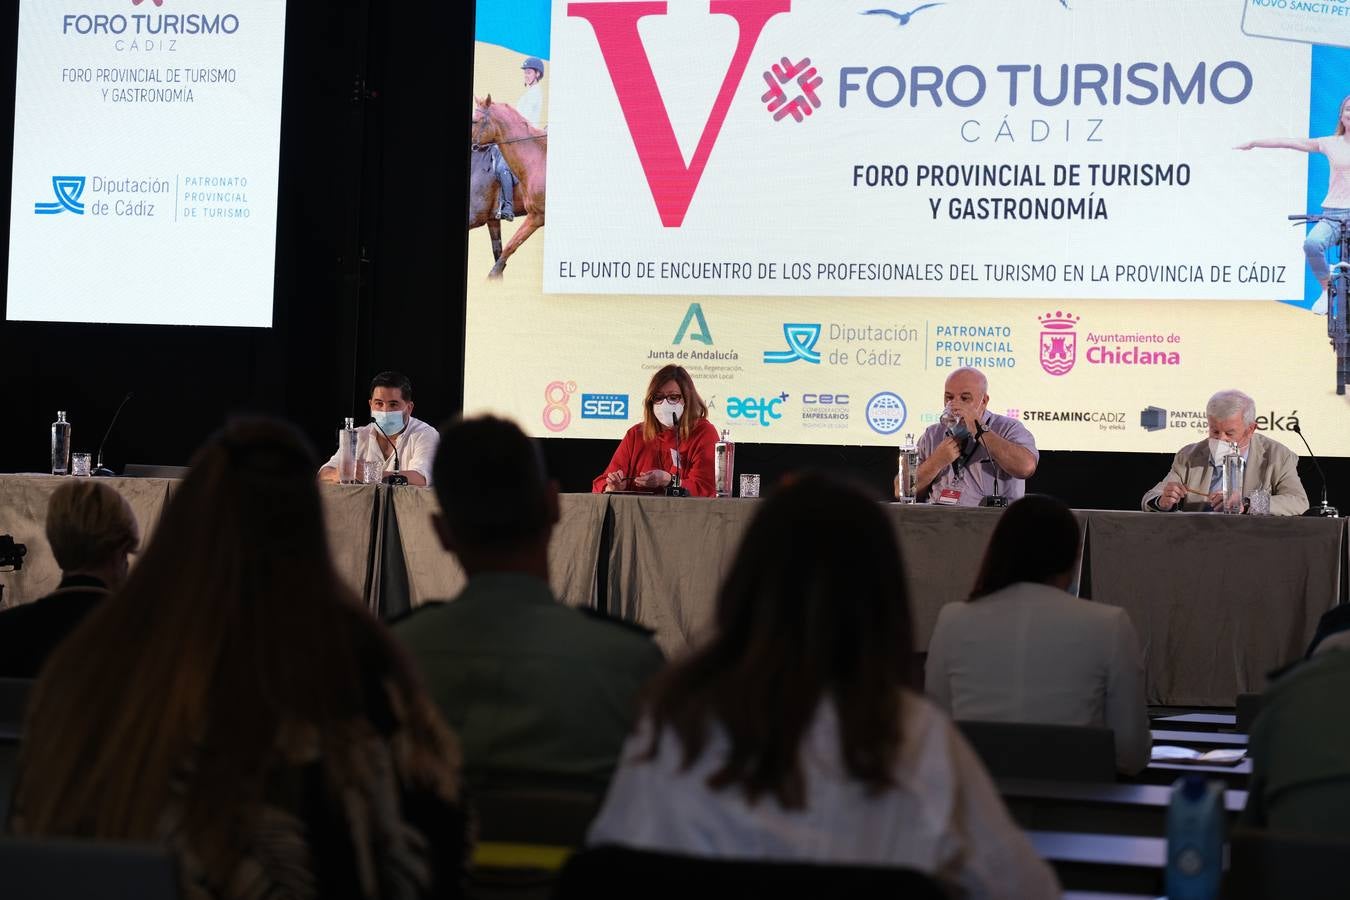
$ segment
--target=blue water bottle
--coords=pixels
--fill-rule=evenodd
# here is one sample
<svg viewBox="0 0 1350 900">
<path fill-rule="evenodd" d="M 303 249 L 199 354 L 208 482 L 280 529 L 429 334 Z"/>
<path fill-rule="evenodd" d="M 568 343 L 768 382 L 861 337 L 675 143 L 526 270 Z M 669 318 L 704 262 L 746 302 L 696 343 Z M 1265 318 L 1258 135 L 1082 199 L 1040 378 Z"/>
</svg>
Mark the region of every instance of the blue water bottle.
<svg viewBox="0 0 1350 900">
<path fill-rule="evenodd" d="M 1166 888 L 1168 900 L 1215 900 L 1219 895 L 1223 865 L 1224 823 L 1224 792 L 1222 783 L 1208 780 L 1198 774 L 1187 774 L 1174 783 L 1167 821 L 1167 853 Z"/>
</svg>

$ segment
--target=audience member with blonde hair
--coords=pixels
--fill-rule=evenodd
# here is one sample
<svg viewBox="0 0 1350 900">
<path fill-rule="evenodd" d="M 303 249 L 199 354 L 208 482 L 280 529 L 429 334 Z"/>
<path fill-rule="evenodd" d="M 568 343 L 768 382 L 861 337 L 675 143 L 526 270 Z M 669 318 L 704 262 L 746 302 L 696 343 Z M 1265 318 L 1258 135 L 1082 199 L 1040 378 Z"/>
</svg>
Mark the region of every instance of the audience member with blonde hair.
<svg viewBox="0 0 1350 900">
<path fill-rule="evenodd" d="M 233 422 L 202 447 L 126 585 L 97 608 L 48 661 L 29 703 L 10 824 L 16 834 L 163 843 L 176 853 L 184 898 L 408 898 L 459 896 L 467 849 L 466 818 L 461 809 L 457 743 L 415 678 L 402 652 L 338 576 L 330 559 L 311 451 L 289 427 L 262 419 Z"/>
<path fill-rule="evenodd" d="M 63 576 L 56 590 L 39 600 L 0 612 L 0 678 L 34 678 L 52 651 L 97 605 L 126 581 L 130 554 L 137 548 L 140 538 L 138 525 L 127 501 L 108 484 L 90 479 L 69 479 L 56 488 L 48 502 L 46 522 L 47 541 Z"/>
<path fill-rule="evenodd" d="M 903 565 L 891 525 L 877 504 L 851 489 L 810 474 L 793 480 L 762 505 L 751 523 L 718 597 L 712 635 L 656 678 L 638 731 L 630 738 L 588 842 L 711 857 L 905 867 L 927 873 L 962 896 L 1030 900 L 1060 896 L 1055 877 L 1011 819 L 977 757 L 949 720 L 912 688 L 912 636 Z"/>
</svg>

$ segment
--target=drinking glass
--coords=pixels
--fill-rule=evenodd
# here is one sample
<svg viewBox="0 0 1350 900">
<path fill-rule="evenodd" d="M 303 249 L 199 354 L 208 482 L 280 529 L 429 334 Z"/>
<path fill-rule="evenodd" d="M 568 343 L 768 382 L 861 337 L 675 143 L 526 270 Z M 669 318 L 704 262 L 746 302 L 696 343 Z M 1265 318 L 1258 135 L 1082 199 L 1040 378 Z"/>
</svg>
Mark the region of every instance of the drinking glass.
<svg viewBox="0 0 1350 900">
<path fill-rule="evenodd" d="M 740 498 L 758 498 L 760 495 L 760 474 L 755 474 L 748 473 L 739 475 Z"/>
<path fill-rule="evenodd" d="M 1271 494 L 1269 490 L 1265 488 L 1257 488 L 1250 496 L 1250 502 L 1248 512 L 1251 515 L 1270 515 L 1271 501 Z"/>
<path fill-rule="evenodd" d="M 72 465 L 71 474 L 75 476 L 89 476 L 91 472 L 91 454 L 87 452 L 72 453 L 71 460 Z"/>
<path fill-rule="evenodd" d="M 363 460 L 358 460 L 358 469 L 360 477 L 360 483 L 365 484 L 375 484 L 380 483 L 382 479 L 384 466 L 382 461 L 361 459 Z"/>
</svg>

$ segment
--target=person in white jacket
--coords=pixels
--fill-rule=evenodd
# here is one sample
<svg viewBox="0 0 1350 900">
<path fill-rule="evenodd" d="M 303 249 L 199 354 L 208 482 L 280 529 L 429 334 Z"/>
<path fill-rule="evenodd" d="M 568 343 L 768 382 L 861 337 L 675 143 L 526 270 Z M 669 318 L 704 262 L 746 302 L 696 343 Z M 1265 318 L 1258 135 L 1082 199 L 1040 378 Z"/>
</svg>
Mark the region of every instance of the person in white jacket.
<svg viewBox="0 0 1350 900">
<path fill-rule="evenodd" d="M 765 501 L 749 527 L 719 595 L 713 635 L 654 680 L 637 731 L 630 738 L 587 842 L 709 857 L 902 867 L 927 874 L 961 897 L 1030 900 L 1060 896 L 1055 876 L 1011 819 L 985 769 L 950 720 L 911 688 L 911 626 L 903 568 L 892 528 L 879 506 L 858 492 L 819 476 L 802 476 Z"/>
<path fill-rule="evenodd" d="M 1151 738 L 1144 688 L 1144 669 L 1137 635 L 1124 609 L 1080 599 L 1066 591 L 1075 580 L 1082 533 L 1071 510 L 1053 498 L 1031 494 L 1009 507 L 994 530 L 970 599 L 943 606 L 928 648 L 925 687 L 929 697 L 958 721 L 996 721 L 1109 727 L 1114 732 L 1117 769 L 1130 775 L 1142 770 L 1150 760 Z"/>
</svg>

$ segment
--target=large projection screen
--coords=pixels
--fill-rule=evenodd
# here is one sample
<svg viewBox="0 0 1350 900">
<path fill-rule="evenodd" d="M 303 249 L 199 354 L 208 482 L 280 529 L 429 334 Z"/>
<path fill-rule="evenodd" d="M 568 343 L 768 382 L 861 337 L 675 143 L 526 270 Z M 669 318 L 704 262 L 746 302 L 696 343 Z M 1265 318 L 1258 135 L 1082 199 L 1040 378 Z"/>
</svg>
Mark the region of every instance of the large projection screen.
<svg viewBox="0 0 1350 900">
<path fill-rule="evenodd" d="M 1335 135 L 1341 103 L 1350 92 L 1350 21 L 1323 5 L 1231 0 L 965 0 L 880 12 L 875 0 L 673 0 L 653 2 L 477 0 L 474 97 L 477 141 L 494 141 L 519 182 L 515 221 L 499 223 L 507 264 L 493 277 L 492 216 L 502 184 L 490 151 L 471 154 L 465 407 L 512 415 L 536 436 L 617 437 L 640 416 L 647 378 L 668 361 L 686 365 L 711 407 L 711 421 L 744 442 L 893 445 L 937 420 L 946 375 L 967 364 L 988 374 L 992 410 L 1022 419 L 1044 449 L 1168 451 L 1205 436 L 1204 400 L 1231 386 L 1255 396 L 1262 429 L 1289 445 L 1297 422 L 1324 454 L 1350 455 L 1350 398 L 1336 394 L 1335 358 L 1303 247 L 1307 229 L 1287 216 L 1320 209 L 1329 187 L 1328 155 L 1289 149 L 1236 149 L 1251 140 L 1328 138 L 1350 167 L 1350 143 Z M 521 65 L 531 56 L 543 64 L 543 81 L 527 89 Z M 516 106 L 529 110 L 544 133 L 526 130 Z"/>
<path fill-rule="evenodd" d="M 282 0 L 110 0 L 68 2 L 21 0 L 19 14 L 7 305 L 7 320 L 270 327 L 273 316 L 278 164 L 286 3 Z"/>
</svg>

